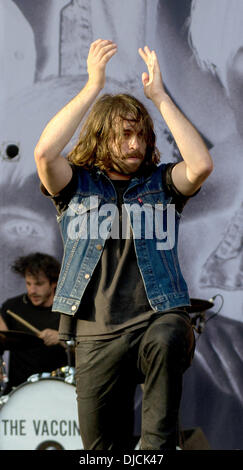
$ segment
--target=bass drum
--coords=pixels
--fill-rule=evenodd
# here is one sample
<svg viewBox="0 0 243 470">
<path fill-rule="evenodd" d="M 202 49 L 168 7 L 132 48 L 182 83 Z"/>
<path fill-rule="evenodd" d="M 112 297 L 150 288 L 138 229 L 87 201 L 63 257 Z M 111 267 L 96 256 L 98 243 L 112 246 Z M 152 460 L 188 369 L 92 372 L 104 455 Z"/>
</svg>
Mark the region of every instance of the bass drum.
<svg viewBox="0 0 243 470">
<path fill-rule="evenodd" d="M 18 387 L 5 396 L 1 396 L 0 421 L 0 450 L 78 450 L 83 449 L 82 441 L 80 435 L 78 421 L 78 415 L 75 388 L 73 384 L 64 382 L 63 378 L 56 378 L 39 376 L 34 382 L 30 377 L 28 381 Z"/>
</svg>

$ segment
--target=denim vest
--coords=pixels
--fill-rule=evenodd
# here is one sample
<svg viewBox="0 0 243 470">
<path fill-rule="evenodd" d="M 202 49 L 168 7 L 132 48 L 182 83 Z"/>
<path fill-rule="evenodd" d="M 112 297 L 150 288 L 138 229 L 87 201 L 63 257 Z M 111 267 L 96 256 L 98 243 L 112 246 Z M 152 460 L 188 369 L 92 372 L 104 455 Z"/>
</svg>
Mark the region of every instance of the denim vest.
<svg viewBox="0 0 243 470">
<path fill-rule="evenodd" d="M 175 211 L 171 196 L 165 190 L 162 178 L 166 165 L 161 163 L 154 172 L 147 177 L 139 176 L 131 179 L 123 197 L 125 210 L 129 214 L 138 265 L 144 284 L 147 296 L 152 309 L 157 312 L 181 306 L 190 305 L 188 290 L 180 269 L 177 252 L 177 245 L 180 214 Z M 116 194 L 114 186 L 108 176 L 97 169 L 90 171 L 80 168 L 78 175 L 78 185 L 75 193 L 71 200 L 67 209 L 57 219 L 59 223 L 64 244 L 64 254 L 58 283 L 53 304 L 53 310 L 73 316 L 78 309 L 85 290 L 90 280 L 103 251 L 106 239 L 110 236 L 110 229 L 116 234 L 117 219 Z"/>
</svg>

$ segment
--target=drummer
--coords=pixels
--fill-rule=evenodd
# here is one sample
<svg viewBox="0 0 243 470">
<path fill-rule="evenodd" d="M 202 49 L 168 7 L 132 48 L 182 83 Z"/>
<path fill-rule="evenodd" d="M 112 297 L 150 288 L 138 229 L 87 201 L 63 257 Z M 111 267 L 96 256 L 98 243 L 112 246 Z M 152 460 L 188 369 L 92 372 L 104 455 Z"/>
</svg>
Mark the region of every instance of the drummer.
<svg viewBox="0 0 243 470">
<path fill-rule="evenodd" d="M 8 367 L 8 381 L 4 390 L 4 394 L 10 393 L 11 389 L 23 383 L 32 375 L 37 373 L 50 372 L 67 364 L 67 356 L 64 348 L 65 344 L 59 341 L 58 331 L 59 321 L 59 313 L 51 311 L 55 290 L 60 269 L 60 265 L 58 261 L 50 255 L 41 253 L 34 253 L 27 256 L 17 258 L 12 266 L 12 270 L 24 278 L 26 286 L 26 292 L 20 295 L 5 301 L 1 307 L 0 322 L 0 331 L 14 330 L 16 333 L 16 338 L 20 343 L 16 348 L 12 335 L 12 344 L 8 344 L 5 349 L 9 349 L 10 353 Z M 18 332 L 32 334 L 34 333 L 30 328 L 11 315 L 8 311 L 12 312 L 30 325 L 41 331 L 36 338 L 36 345 L 34 338 L 31 342 L 30 347 L 26 348 L 26 343 L 21 346 L 21 338 L 17 338 Z"/>
</svg>

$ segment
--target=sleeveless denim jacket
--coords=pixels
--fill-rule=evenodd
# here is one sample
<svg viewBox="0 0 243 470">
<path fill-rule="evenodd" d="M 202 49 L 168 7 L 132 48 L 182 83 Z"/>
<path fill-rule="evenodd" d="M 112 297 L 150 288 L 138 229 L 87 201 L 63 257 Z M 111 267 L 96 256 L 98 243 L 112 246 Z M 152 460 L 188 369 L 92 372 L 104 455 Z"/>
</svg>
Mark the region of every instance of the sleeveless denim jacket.
<svg viewBox="0 0 243 470">
<path fill-rule="evenodd" d="M 130 220 L 138 265 L 144 284 L 147 296 L 152 309 L 158 312 L 177 307 L 190 305 L 190 301 L 187 286 L 180 269 L 177 252 L 177 245 L 180 214 L 175 211 L 171 196 L 165 190 L 162 176 L 167 164 L 160 164 L 154 172 L 147 177 L 141 176 L 132 178 L 124 194 L 124 201 L 123 206 L 128 215 Z M 64 252 L 60 274 L 53 304 L 53 310 L 73 316 L 78 309 L 85 290 L 91 278 L 95 268 L 102 254 L 106 240 L 112 230 L 112 237 L 116 236 L 117 220 L 116 193 L 114 186 L 108 176 L 98 169 L 90 171 L 80 168 L 78 175 L 78 185 L 75 193 L 71 200 L 67 209 L 57 219 L 59 223 L 64 245 Z"/>
</svg>

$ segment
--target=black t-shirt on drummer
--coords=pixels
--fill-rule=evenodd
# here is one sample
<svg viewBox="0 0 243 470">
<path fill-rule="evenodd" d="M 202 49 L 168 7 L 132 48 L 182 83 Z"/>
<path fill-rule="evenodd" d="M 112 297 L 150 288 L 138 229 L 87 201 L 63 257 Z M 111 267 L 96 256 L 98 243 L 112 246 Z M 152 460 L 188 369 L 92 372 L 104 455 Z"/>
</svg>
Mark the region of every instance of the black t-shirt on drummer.
<svg viewBox="0 0 243 470">
<path fill-rule="evenodd" d="M 31 375 L 46 372 L 51 372 L 67 364 L 67 356 L 64 348 L 60 345 L 50 346 L 46 346 L 37 342 L 37 345 L 26 349 L 23 345 L 23 350 L 12 350 L 10 352 L 8 368 L 8 382 L 4 392 L 6 394 L 13 388 L 25 382 Z M 31 334 L 31 331 L 21 323 L 16 320 L 7 313 L 8 309 L 15 313 L 22 318 L 40 330 L 47 328 L 58 330 L 60 314 L 51 311 L 51 307 L 35 307 L 28 298 L 26 294 L 21 295 L 7 300 L 1 307 L 1 315 L 9 330 L 22 332 Z"/>
</svg>

